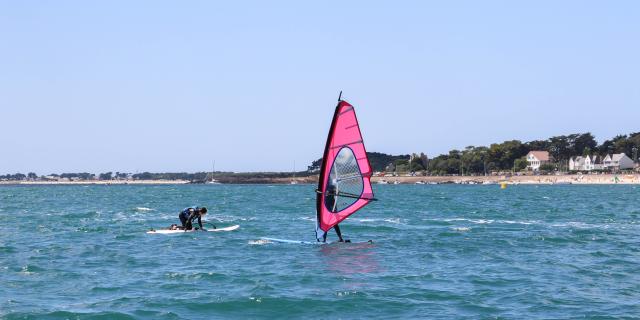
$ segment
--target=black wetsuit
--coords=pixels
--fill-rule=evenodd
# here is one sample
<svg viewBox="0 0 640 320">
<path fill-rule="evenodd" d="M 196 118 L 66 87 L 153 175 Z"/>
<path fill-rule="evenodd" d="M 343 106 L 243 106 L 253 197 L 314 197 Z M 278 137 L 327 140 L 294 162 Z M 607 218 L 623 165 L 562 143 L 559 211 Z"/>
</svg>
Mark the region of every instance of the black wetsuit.
<svg viewBox="0 0 640 320">
<path fill-rule="evenodd" d="M 330 185 L 327 189 L 327 192 L 325 198 L 325 204 L 328 209 L 332 212 L 336 212 L 337 210 L 336 205 L 336 190 L 335 186 Z M 337 224 L 332 228 L 335 230 L 340 242 L 344 241 L 341 234 L 341 231 L 338 224 Z M 326 242 L 327 234 L 327 232 L 324 232 L 323 237 L 323 242 Z"/>
<path fill-rule="evenodd" d="M 201 216 L 199 212 L 193 208 L 186 208 L 179 214 L 179 218 L 182 224 L 182 226 L 185 230 L 189 230 L 193 229 L 193 220 L 197 218 L 197 219 L 200 229 L 203 229 L 202 221 L 201 220 Z"/>
<path fill-rule="evenodd" d="M 333 228 L 335 231 L 338 237 L 340 242 L 344 242 L 343 237 L 342 239 L 341 231 L 338 224 L 335 224 Z M 323 242 L 326 242 L 327 234 L 327 232 L 324 232 L 323 237 Z"/>
</svg>

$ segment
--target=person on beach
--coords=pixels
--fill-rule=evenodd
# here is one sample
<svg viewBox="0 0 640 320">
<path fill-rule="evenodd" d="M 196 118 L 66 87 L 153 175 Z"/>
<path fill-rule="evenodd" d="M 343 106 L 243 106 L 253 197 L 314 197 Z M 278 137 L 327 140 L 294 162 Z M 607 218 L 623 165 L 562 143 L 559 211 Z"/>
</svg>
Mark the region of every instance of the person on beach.
<svg viewBox="0 0 640 320">
<path fill-rule="evenodd" d="M 180 212 L 179 217 L 182 225 L 182 229 L 187 230 L 193 230 L 193 220 L 197 219 L 198 224 L 200 229 L 204 230 L 202 222 L 202 216 L 207 213 L 206 207 L 196 207 L 194 208 L 190 207 L 186 208 Z"/>
<path fill-rule="evenodd" d="M 330 211 L 335 212 L 336 210 L 337 202 L 336 198 L 337 190 L 335 186 L 330 184 L 327 188 L 327 193 L 325 199 L 325 203 L 330 210 Z M 339 239 L 339 242 L 345 242 L 342 236 L 340 228 L 338 224 L 336 224 L 333 228 L 335 231 Z M 323 237 L 323 242 L 326 242 L 328 232 L 324 232 Z M 348 242 L 350 240 L 345 241 Z"/>
</svg>

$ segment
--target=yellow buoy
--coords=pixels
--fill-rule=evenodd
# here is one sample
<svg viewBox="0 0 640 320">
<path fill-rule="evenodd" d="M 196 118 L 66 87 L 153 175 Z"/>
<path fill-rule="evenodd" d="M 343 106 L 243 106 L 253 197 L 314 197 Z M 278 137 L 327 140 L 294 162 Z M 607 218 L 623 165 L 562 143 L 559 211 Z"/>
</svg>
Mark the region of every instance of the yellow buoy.
<svg viewBox="0 0 640 320">
<path fill-rule="evenodd" d="M 506 189 L 507 187 L 507 182 L 500 182 L 500 185 L 501 189 Z"/>
</svg>

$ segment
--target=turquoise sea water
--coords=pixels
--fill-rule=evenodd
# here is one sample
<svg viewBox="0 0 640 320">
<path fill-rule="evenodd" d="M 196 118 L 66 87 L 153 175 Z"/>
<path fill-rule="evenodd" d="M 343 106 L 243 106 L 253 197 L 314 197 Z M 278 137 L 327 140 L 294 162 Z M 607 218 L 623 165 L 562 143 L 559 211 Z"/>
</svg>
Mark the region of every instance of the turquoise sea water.
<svg viewBox="0 0 640 320">
<path fill-rule="evenodd" d="M 419 185 L 374 185 L 379 200 L 341 224 L 343 233 L 355 242 L 373 239 L 374 243 L 307 245 L 262 243 L 260 236 L 314 241 L 315 197 L 313 185 L 259 186 L 195 185 L 189 186 L 0 186 L 0 317 L 6 319 L 158 319 L 267 318 L 352 319 L 356 318 L 515 319 L 631 318 L 640 316 L 640 189 L 633 186 L 512 186 L 500 191 L 499 186 Z M 213 211 L 206 218 L 220 226 L 239 224 L 241 228 L 235 232 L 150 235 L 144 231 L 176 223 L 179 209 L 192 205 L 205 205 Z"/>
</svg>

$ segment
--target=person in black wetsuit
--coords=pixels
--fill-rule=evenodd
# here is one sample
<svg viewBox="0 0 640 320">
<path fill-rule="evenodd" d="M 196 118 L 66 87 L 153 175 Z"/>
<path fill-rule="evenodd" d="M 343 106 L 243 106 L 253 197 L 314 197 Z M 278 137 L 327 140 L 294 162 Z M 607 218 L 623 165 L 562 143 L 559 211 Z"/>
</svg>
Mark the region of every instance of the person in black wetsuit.
<svg viewBox="0 0 640 320">
<path fill-rule="evenodd" d="M 200 229 L 204 230 L 202 222 L 202 216 L 207 213 L 206 207 L 197 207 L 193 208 L 189 207 L 191 208 L 186 208 L 180 212 L 179 217 L 182 224 L 182 229 L 189 230 L 193 230 L 193 220 L 197 219 L 198 224 Z"/>
<path fill-rule="evenodd" d="M 327 192 L 325 198 L 325 204 L 328 209 L 332 212 L 337 212 L 336 204 L 337 206 L 336 199 L 337 190 L 335 185 L 330 184 L 327 188 Z M 344 242 L 346 241 L 342 238 L 341 231 L 338 224 L 333 227 L 339 239 L 339 242 Z M 327 236 L 327 232 L 324 232 L 323 237 L 323 242 L 326 242 Z"/>
</svg>

